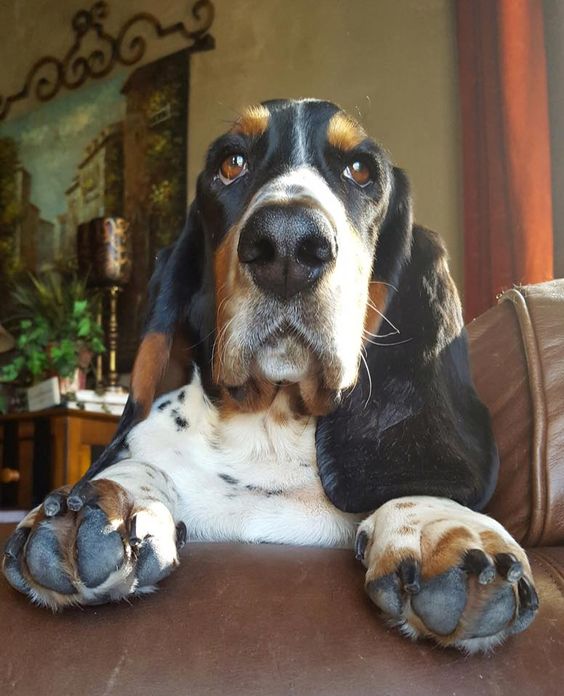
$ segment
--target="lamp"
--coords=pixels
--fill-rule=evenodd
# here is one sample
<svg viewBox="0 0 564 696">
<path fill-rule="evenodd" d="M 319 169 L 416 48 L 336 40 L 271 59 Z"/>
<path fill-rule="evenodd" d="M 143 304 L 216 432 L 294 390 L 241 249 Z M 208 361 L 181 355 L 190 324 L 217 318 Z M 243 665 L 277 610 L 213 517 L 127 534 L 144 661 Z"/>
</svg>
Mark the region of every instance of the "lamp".
<svg viewBox="0 0 564 696">
<path fill-rule="evenodd" d="M 128 232 L 129 224 L 123 217 L 96 218 L 87 223 L 80 224 L 77 231 L 77 252 L 79 272 L 88 275 L 88 285 L 102 288 L 108 296 L 109 314 L 107 329 L 108 365 L 107 390 L 112 391 L 121 391 L 117 383 L 118 379 L 117 366 L 118 332 L 117 311 L 119 293 L 130 280 L 132 267 L 131 250 L 131 238 Z M 99 358 L 96 371 L 97 382 L 102 380 L 102 365 Z M 98 315 L 102 319 L 102 307 Z"/>
</svg>

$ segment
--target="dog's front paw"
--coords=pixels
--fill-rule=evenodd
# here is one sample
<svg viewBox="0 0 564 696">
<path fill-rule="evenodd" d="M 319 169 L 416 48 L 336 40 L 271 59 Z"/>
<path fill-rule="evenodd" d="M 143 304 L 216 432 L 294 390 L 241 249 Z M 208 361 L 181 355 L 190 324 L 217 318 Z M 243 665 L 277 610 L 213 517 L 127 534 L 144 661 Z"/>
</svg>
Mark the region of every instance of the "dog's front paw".
<svg viewBox="0 0 564 696">
<path fill-rule="evenodd" d="M 7 542 L 3 560 L 3 571 L 10 584 L 39 604 L 56 609 L 75 604 L 98 604 L 152 591 L 155 584 L 168 574 L 178 563 L 177 548 L 185 539 L 185 525 L 176 526 L 167 507 L 155 497 L 148 495 L 143 499 L 135 499 L 119 484 L 107 478 L 89 482 L 85 505 L 77 512 L 70 511 L 66 504 L 68 489 L 61 489 L 49 495 L 43 504 L 28 514 Z"/>
<path fill-rule="evenodd" d="M 445 499 L 425 497 L 413 497 L 389 501 L 359 526 L 356 544 L 357 556 L 367 568 L 365 588 L 372 601 L 410 637 L 431 637 L 443 646 L 454 646 L 467 652 L 487 650 L 502 642 L 506 637 L 524 630 L 534 619 L 539 603 L 526 554 L 502 526 L 493 519 Z"/>
</svg>

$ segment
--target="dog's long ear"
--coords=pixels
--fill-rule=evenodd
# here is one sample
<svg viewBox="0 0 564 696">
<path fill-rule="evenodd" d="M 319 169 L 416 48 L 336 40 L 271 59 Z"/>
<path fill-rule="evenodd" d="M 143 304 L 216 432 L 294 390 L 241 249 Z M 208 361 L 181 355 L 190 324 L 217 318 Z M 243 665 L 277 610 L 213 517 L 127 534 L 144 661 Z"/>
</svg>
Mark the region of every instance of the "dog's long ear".
<svg viewBox="0 0 564 696">
<path fill-rule="evenodd" d="M 135 359 L 131 377 L 131 398 L 139 418 L 143 418 L 148 414 L 155 397 L 186 384 L 189 378 L 194 360 L 205 350 L 205 336 L 211 334 L 213 328 L 208 324 L 213 318 L 213 312 L 209 310 L 209 303 L 214 300 L 209 294 L 207 251 L 196 205 L 192 205 L 185 228 L 175 245 L 163 251 L 149 287 L 149 307 L 142 339 Z"/>
<path fill-rule="evenodd" d="M 409 182 L 405 173 L 395 166 L 392 171 L 392 186 L 387 209 L 379 230 L 373 263 L 372 275 L 374 280 L 380 280 L 395 285 L 402 269 L 409 259 L 411 243 L 413 222 L 413 210 Z"/>
<path fill-rule="evenodd" d="M 84 478 L 88 479 L 116 461 L 125 445 L 126 437 L 131 428 L 147 416 L 156 397 L 188 382 L 195 362 L 202 365 L 206 363 L 206 353 L 209 349 L 207 340 L 214 330 L 210 323 L 213 319 L 210 271 L 207 247 L 195 202 L 190 210 L 184 230 L 175 243 L 160 253 L 149 286 L 145 326 L 140 345 L 133 365 L 129 398 L 113 440 L 98 459 L 90 467 Z M 72 492 L 79 491 L 80 483 Z"/>
<path fill-rule="evenodd" d="M 366 315 L 365 330 L 370 334 L 387 333 L 388 329 L 392 328 L 390 324 L 382 321 L 390 298 L 390 290 L 396 287 L 403 269 L 409 261 L 411 250 L 413 219 L 412 203 L 408 178 L 401 169 L 394 167 L 392 171 L 391 190 L 385 216 L 378 229 L 376 246 L 373 259 L 372 274 L 369 290 L 369 304 Z M 385 331 L 378 330 L 384 324 Z"/>
<path fill-rule="evenodd" d="M 369 512 L 390 499 L 407 495 L 431 495 L 448 497 L 479 510 L 493 493 L 498 465 L 488 412 L 476 395 L 470 374 L 466 338 L 457 291 L 449 273 L 445 249 L 437 234 L 417 226 L 411 227 L 411 206 L 405 175 L 395 171 L 395 187 L 377 244 L 367 319 L 373 318 L 376 330 L 369 329 L 357 385 L 344 398 L 336 411 L 319 419 L 316 434 L 317 461 L 325 493 L 338 508 L 352 512 Z"/>
</svg>

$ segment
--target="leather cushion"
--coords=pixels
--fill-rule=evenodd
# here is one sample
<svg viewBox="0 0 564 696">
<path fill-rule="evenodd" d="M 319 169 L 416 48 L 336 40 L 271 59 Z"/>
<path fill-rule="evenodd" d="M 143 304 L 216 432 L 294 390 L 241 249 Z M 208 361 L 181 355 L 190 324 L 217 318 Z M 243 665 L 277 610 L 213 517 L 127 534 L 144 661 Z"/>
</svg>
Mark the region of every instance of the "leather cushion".
<svg viewBox="0 0 564 696">
<path fill-rule="evenodd" d="M 384 624 L 363 591 L 363 570 L 350 551 L 265 545 L 189 544 L 183 551 L 181 568 L 165 581 L 156 595 L 127 604 L 68 610 L 58 616 L 34 607 L 4 582 L 0 583 L 0 639 L 3 667 L 0 671 L 0 694 L 17 693 L 21 696 L 70 694 L 131 696 L 178 695 L 280 696 L 290 694 L 335 696 L 380 694 L 409 696 L 454 693 L 458 696 L 506 693 L 547 694 L 561 692 L 564 640 L 564 549 L 538 549 L 531 556 L 541 600 L 540 615 L 528 631 L 515 637 L 493 656 L 470 657 L 422 643 L 412 643 Z"/>
<path fill-rule="evenodd" d="M 529 546 L 563 544 L 564 540 L 564 462 L 562 456 L 564 449 L 564 280 L 559 280 L 511 290 L 501 296 L 499 304 L 468 325 L 472 369 L 477 391 L 491 411 L 494 432 L 500 453 L 501 466 L 498 486 L 487 511 L 501 521 L 518 540 Z"/>
</svg>

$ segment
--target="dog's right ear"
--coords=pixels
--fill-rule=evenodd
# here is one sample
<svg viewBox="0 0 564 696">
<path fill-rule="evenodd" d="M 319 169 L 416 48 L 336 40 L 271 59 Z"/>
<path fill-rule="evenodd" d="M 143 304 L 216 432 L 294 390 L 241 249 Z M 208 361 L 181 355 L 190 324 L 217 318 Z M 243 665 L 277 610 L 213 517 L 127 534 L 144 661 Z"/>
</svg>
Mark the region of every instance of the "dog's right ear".
<svg viewBox="0 0 564 696">
<path fill-rule="evenodd" d="M 373 280 L 383 281 L 395 285 L 402 270 L 402 266 L 409 258 L 412 241 L 413 217 L 413 208 L 409 182 L 406 173 L 397 167 L 392 168 L 392 185 L 389 202 L 384 219 L 381 223 L 374 256 L 372 272 Z"/>
<path fill-rule="evenodd" d="M 115 462 L 125 447 L 127 434 L 138 423 L 148 416 L 154 401 L 159 395 L 180 387 L 188 382 L 195 362 L 204 367 L 207 363 L 213 331 L 213 286 L 209 253 L 195 202 L 190 209 L 184 230 L 175 243 L 160 253 L 149 286 L 145 326 L 139 348 L 133 365 L 129 398 L 112 442 L 91 466 L 78 484 L 74 487 L 69 500 L 80 508 L 81 487 L 89 479 Z"/>
</svg>

